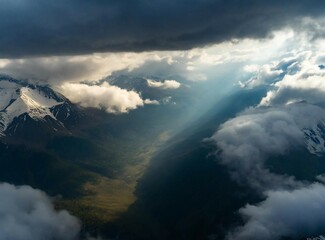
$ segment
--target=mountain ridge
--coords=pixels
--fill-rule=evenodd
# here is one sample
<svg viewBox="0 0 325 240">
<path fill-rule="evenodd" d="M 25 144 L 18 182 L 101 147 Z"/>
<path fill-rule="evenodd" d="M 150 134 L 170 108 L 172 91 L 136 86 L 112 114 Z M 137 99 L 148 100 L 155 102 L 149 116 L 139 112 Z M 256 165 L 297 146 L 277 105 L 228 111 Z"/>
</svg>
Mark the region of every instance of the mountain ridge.
<svg viewBox="0 0 325 240">
<path fill-rule="evenodd" d="M 16 134 L 17 129 L 22 127 L 26 122 L 38 122 L 38 125 L 47 125 L 48 130 L 56 132 L 60 130 L 67 130 L 66 126 L 72 123 L 71 119 L 76 117 L 73 108 L 73 104 L 65 97 L 61 94 L 56 92 L 51 88 L 47 86 L 36 85 L 30 84 L 22 80 L 18 80 L 5 76 L 0 76 L 0 96 L 2 100 L 0 106 L 0 137 L 12 136 Z"/>
</svg>

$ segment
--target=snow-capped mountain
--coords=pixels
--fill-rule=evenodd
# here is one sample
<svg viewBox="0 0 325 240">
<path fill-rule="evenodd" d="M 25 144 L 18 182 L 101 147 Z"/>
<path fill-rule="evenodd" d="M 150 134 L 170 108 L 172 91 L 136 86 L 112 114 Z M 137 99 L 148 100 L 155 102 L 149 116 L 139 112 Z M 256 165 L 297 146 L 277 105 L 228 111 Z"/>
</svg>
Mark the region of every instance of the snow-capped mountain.
<svg viewBox="0 0 325 240">
<path fill-rule="evenodd" d="M 33 123 L 35 127 L 46 127 L 51 130 L 56 131 L 65 129 L 65 122 L 71 120 L 73 108 L 70 102 L 65 97 L 46 86 L 31 85 L 23 81 L 19 81 L 5 76 L 1 76 L 0 79 L 0 137 L 8 136 L 12 136 L 16 134 L 17 130 L 24 128 L 31 128 L 31 123 Z"/>
<path fill-rule="evenodd" d="M 305 136 L 305 140 L 306 146 L 309 152 L 315 155 L 319 155 L 318 156 L 325 154 L 325 122 L 323 121 L 319 123 L 315 127 L 308 129 L 303 129 L 303 131 Z"/>
</svg>

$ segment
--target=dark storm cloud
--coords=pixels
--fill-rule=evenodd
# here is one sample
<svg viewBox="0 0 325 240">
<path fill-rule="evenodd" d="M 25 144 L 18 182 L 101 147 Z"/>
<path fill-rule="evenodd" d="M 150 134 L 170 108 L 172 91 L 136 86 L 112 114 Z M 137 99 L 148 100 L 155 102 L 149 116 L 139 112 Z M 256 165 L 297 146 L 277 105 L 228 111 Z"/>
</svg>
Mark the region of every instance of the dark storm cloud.
<svg viewBox="0 0 325 240">
<path fill-rule="evenodd" d="M 0 27 L 1 31 L 0 44 L 0 57 L 16 57 L 38 55 L 78 54 L 93 52 L 114 51 L 128 51 L 186 49 L 231 39 L 248 37 L 259 38 L 267 36 L 270 31 L 289 25 L 294 25 L 303 17 L 307 16 L 318 17 L 325 12 L 325 3 L 321 0 L 272 0 L 181 0 L 106 0 L 69 0 L 46 1 L 40 0 L 2 0 L 0 4 Z"/>
</svg>

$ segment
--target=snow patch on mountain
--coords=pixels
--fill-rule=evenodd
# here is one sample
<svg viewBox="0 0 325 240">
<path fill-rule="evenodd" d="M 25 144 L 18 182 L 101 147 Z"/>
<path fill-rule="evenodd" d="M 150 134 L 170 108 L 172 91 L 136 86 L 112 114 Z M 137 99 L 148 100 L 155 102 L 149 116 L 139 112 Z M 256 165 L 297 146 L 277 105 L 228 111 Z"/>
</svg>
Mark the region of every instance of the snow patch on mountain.
<svg viewBox="0 0 325 240">
<path fill-rule="evenodd" d="M 324 154 L 325 152 L 325 122 L 323 121 L 316 125 L 314 128 L 304 129 L 303 130 L 305 136 L 305 140 L 306 146 L 309 152 L 315 155 L 319 156 Z"/>
<path fill-rule="evenodd" d="M 58 96 L 50 89 L 46 87 L 40 87 L 29 85 L 23 84 L 19 84 L 19 82 L 15 82 L 11 81 L 1 80 L 0 83 L 0 136 L 4 136 L 6 130 L 14 120 L 16 118 L 24 114 L 28 114 L 31 118 L 37 121 L 43 121 L 46 116 L 48 116 L 55 120 L 57 120 L 55 116 L 51 113 L 51 108 L 60 105 L 64 103 L 64 99 Z"/>
</svg>

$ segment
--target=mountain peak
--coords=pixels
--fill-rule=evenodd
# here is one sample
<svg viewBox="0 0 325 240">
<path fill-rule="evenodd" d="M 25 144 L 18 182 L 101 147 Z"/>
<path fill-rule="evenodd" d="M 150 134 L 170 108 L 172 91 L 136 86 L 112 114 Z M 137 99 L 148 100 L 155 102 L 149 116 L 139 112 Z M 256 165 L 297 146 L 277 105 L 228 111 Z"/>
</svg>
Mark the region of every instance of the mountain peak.
<svg viewBox="0 0 325 240">
<path fill-rule="evenodd" d="M 68 101 L 65 97 L 57 93 L 49 87 L 33 85 L 10 78 L 0 78 L 0 96 L 1 100 L 0 107 L 0 136 L 6 136 L 8 129 L 17 129 L 11 125 L 19 123 L 20 124 L 28 119 L 35 121 L 51 122 L 52 124 L 65 126 L 62 122 L 55 117 L 58 115 L 57 109 L 55 112 L 56 107 L 62 105 Z M 63 106 L 69 107 L 69 104 Z M 16 121 L 20 118 L 20 121 Z M 48 121 L 50 117 L 51 121 Z M 70 112 L 69 108 L 68 112 Z"/>
</svg>

